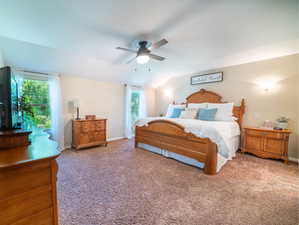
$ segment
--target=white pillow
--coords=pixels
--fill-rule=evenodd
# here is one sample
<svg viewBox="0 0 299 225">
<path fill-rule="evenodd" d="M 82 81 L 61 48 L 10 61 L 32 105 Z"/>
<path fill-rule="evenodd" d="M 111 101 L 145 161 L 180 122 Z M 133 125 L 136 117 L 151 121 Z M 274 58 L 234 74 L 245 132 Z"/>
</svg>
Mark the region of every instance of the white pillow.
<svg viewBox="0 0 299 225">
<path fill-rule="evenodd" d="M 222 103 L 218 104 L 214 103 L 208 103 L 208 109 L 217 108 L 217 111 L 215 116 L 215 120 L 222 121 L 234 121 L 233 114 L 233 109 L 234 103 Z"/>
<path fill-rule="evenodd" d="M 198 109 L 194 108 L 187 108 L 183 111 L 182 111 L 179 118 L 186 119 L 195 119 L 198 111 Z"/>
<path fill-rule="evenodd" d="M 188 108 L 194 108 L 198 109 L 203 108 L 207 108 L 208 107 L 208 103 L 190 103 L 189 105 L 188 103 Z"/>
<path fill-rule="evenodd" d="M 165 116 L 165 117 L 170 118 L 173 112 L 173 109 L 176 108 L 180 108 L 184 109 L 185 107 L 185 105 L 179 105 L 169 104 L 166 115 Z"/>
</svg>

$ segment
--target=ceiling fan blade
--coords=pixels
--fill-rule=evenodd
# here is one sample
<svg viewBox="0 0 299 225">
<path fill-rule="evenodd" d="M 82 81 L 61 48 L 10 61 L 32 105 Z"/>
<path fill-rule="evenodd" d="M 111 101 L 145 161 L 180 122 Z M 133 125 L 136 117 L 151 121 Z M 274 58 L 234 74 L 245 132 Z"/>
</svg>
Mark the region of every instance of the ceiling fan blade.
<svg viewBox="0 0 299 225">
<path fill-rule="evenodd" d="M 129 64 L 134 61 L 137 57 L 136 55 L 135 57 L 127 61 L 126 64 Z"/>
<path fill-rule="evenodd" d="M 167 58 L 156 55 L 152 54 L 148 54 L 149 57 L 156 60 L 162 61 L 166 59 Z"/>
<path fill-rule="evenodd" d="M 135 50 L 125 48 L 119 47 L 115 48 L 119 50 L 129 51 L 127 52 L 137 53 L 137 51 Z"/>
<path fill-rule="evenodd" d="M 162 47 L 162 46 L 167 44 L 169 42 L 165 39 L 163 39 L 155 43 L 151 46 L 151 49 L 156 49 Z"/>
</svg>

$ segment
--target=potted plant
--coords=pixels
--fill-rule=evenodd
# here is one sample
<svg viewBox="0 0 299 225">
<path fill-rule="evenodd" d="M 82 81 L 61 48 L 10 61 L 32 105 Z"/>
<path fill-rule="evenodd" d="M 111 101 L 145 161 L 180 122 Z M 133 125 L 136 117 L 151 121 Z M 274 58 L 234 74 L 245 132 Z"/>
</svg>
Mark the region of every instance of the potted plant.
<svg viewBox="0 0 299 225">
<path fill-rule="evenodd" d="M 276 121 L 277 121 L 277 127 L 282 129 L 286 129 L 288 128 L 288 124 L 289 118 L 287 118 L 283 116 L 279 117 Z"/>
</svg>

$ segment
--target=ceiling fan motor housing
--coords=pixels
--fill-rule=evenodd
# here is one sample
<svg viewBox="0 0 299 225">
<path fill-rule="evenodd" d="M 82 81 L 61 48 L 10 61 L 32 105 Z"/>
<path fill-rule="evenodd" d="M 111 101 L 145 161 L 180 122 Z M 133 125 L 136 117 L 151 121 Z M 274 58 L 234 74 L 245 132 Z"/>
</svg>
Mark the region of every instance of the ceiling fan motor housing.
<svg viewBox="0 0 299 225">
<path fill-rule="evenodd" d="M 150 50 L 148 49 L 149 43 L 146 41 L 140 41 L 139 44 L 140 47 L 138 51 L 137 56 L 142 55 L 144 55 L 150 53 Z"/>
</svg>

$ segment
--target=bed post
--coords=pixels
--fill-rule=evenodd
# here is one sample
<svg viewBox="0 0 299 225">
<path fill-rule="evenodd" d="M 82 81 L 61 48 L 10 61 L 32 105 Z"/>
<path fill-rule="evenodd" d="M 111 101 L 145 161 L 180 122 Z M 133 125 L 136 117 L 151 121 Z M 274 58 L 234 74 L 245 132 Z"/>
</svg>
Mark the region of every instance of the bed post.
<svg viewBox="0 0 299 225">
<path fill-rule="evenodd" d="M 238 120 L 241 130 L 242 128 L 243 116 L 245 112 L 245 102 L 244 97 L 241 102 L 240 109 L 239 122 Z"/>
<path fill-rule="evenodd" d="M 216 168 L 217 166 L 217 145 L 215 143 L 211 142 L 208 144 L 209 148 L 207 152 L 205 163 L 204 169 L 204 173 L 209 175 L 213 175 L 217 174 Z"/>
</svg>

